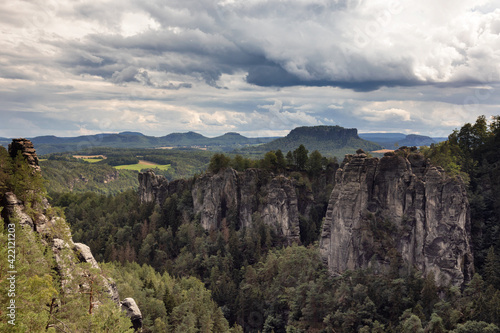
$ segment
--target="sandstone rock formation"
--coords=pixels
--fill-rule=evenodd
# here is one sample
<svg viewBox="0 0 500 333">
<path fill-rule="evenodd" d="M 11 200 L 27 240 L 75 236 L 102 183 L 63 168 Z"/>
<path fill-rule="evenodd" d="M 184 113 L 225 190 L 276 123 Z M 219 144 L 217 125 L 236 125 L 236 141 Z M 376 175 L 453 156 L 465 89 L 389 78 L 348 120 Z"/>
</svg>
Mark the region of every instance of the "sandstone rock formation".
<svg viewBox="0 0 500 333">
<path fill-rule="evenodd" d="M 131 319 L 133 327 L 136 331 L 142 327 L 142 314 L 134 299 L 132 298 L 125 298 L 121 303 L 121 307 L 123 311 L 126 311 L 127 316 Z"/>
<path fill-rule="evenodd" d="M 82 262 L 86 262 L 90 264 L 92 268 L 99 269 L 100 268 L 92 253 L 90 249 L 86 244 L 80 243 L 74 243 L 74 247 L 73 250 L 76 254 L 78 259 Z M 102 276 L 103 284 L 110 298 L 117 304 L 119 303 L 119 297 L 118 290 L 115 283 L 112 279 Z"/>
<path fill-rule="evenodd" d="M 100 272 L 100 268 L 87 245 L 73 242 L 69 228 L 63 218 L 48 213 L 51 209 L 47 199 L 43 197 L 41 204 L 31 208 L 28 214 L 22 201 L 12 192 L 6 192 L 0 203 L 2 215 L 6 223 L 14 223 L 28 231 L 27 236 L 32 242 L 41 241 L 53 254 L 55 261 L 55 269 L 58 273 L 63 293 L 73 293 L 71 281 L 82 272 L 76 268 L 79 263 L 89 263 L 91 267 Z M 36 172 L 40 172 L 36 152 L 31 141 L 24 139 L 15 139 L 9 146 L 9 154 L 13 159 L 19 154 L 25 157 L 28 163 Z M 116 285 L 112 280 L 99 273 L 98 276 L 107 290 L 109 297 L 119 306 L 119 297 Z M 131 318 L 134 327 L 140 323 L 135 318 Z M 93 305 L 98 307 L 100 303 L 97 298 Z M 133 300 L 128 298 L 128 302 L 135 304 Z M 41 237 L 34 237 L 37 233 Z M 142 325 L 142 315 L 140 324 Z M 140 312 L 135 305 L 136 310 Z"/>
<path fill-rule="evenodd" d="M 33 144 L 30 140 L 22 138 L 17 139 L 13 139 L 11 144 L 9 144 L 8 149 L 9 153 L 12 158 L 15 158 L 19 152 L 24 156 L 30 166 L 34 168 L 35 170 L 40 171 L 39 161 L 34 148 Z"/>
<path fill-rule="evenodd" d="M 275 175 L 264 170 L 256 169 L 250 169 L 240 172 L 228 168 L 215 174 L 207 173 L 191 181 L 179 180 L 168 182 L 164 177 L 155 175 L 151 170 L 139 174 L 139 194 L 142 202 L 156 202 L 161 205 L 167 197 L 174 193 L 180 194 L 184 191 L 190 190 L 193 202 L 194 215 L 200 215 L 200 223 L 207 230 L 218 229 L 225 225 L 231 224 L 237 228 L 247 228 L 252 226 L 255 219 L 260 218 L 264 223 L 273 227 L 279 235 L 284 237 L 290 242 L 299 242 L 299 215 L 296 188 L 292 179 L 279 175 Z"/>
<path fill-rule="evenodd" d="M 34 229 L 35 225 L 33 219 L 29 215 L 24 212 L 24 206 L 21 200 L 16 197 L 14 193 L 8 191 L 4 196 L 2 205 L 4 208 L 2 212 L 2 216 L 7 223 L 11 223 L 12 217 L 17 217 L 19 225 L 23 226 L 27 226 L 30 228 Z"/>
<path fill-rule="evenodd" d="M 336 184 L 332 192 L 322 230 L 320 242 L 320 251 L 323 259 L 332 273 L 339 274 L 347 270 L 370 267 L 377 271 L 384 271 L 389 269 L 391 262 L 399 258 L 409 265 L 416 268 L 425 274 L 433 273 L 439 285 L 461 285 L 472 277 L 473 269 L 473 259 L 470 243 L 470 225 L 469 206 L 465 188 L 461 179 L 448 177 L 442 169 L 432 166 L 422 155 L 404 148 L 394 153 L 388 153 L 382 158 L 369 158 L 361 151 L 354 155 L 348 155 L 336 173 Z"/>
</svg>

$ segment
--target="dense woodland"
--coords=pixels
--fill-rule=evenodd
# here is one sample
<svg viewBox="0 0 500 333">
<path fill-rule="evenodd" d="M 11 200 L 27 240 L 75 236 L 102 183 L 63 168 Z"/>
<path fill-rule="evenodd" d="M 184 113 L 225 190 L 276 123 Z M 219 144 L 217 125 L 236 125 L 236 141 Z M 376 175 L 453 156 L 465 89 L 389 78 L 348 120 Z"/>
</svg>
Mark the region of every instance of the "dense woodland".
<svg viewBox="0 0 500 333">
<path fill-rule="evenodd" d="M 80 193 L 51 192 L 53 206 L 62 207 L 75 239 L 90 246 L 95 257 L 117 282 L 121 294 L 136 298 L 145 318 L 145 331 L 160 332 L 226 332 L 233 325 L 233 331 L 259 332 L 500 332 L 500 196 L 500 116 L 489 122 L 481 116 L 474 124 L 467 124 L 450 135 L 448 141 L 420 149 L 431 161 L 467 183 L 471 208 L 473 245 L 477 274 L 462 288 L 451 286 L 437 288 L 432 275 L 423 277 L 420 273 L 411 269 L 401 270 L 402 262 L 396 262 L 388 275 L 378 275 L 368 269 L 349 272 L 333 278 L 320 261 L 317 244 L 321 223 L 332 187 L 328 179 L 339 165 L 335 159 L 322 156 L 318 151 L 309 152 L 304 145 L 286 153 L 279 150 L 270 151 L 260 160 L 216 154 L 209 160 L 207 172 L 217 172 L 227 167 L 239 170 L 256 167 L 295 178 L 303 189 L 302 193 L 315 192 L 316 205 L 309 215 L 300 217 L 301 243 L 289 246 L 269 227 L 257 219 L 254 228 L 240 229 L 229 223 L 219 231 L 204 231 L 193 211 L 193 203 L 189 193 L 169 196 L 162 205 L 141 204 L 135 189 L 108 196 L 94 192 Z M 40 182 L 27 184 L 14 168 L 8 165 L 5 151 L 0 148 L 0 189 L 4 192 L 12 188 L 20 195 L 31 193 L 24 188 L 44 186 Z M 35 272 L 31 275 L 44 276 L 43 281 L 57 290 L 54 283 L 49 281 L 50 272 Z M 20 171 L 23 161 L 16 160 Z"/>
</svg>

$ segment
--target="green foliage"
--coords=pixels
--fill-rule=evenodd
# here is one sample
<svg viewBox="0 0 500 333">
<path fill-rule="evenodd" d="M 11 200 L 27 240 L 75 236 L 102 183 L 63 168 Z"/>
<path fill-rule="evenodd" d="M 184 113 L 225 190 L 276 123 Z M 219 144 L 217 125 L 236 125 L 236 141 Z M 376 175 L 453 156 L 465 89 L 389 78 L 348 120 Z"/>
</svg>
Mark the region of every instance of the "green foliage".
<svg viewBox="0 0 500 333">
<path fill-rule="evenodd" d="M 211 159 L 208 167 L 208 171 L 211 172 L 216 173 L 228 167 L 230 162 L 230 158 L 221 153 L 217 153 L 213 155 Z"/>
<path fill-rule="evenodd" d="M 152 328 L 153 332 L 238 332 L 237 328 L 230 329 L 227 321 L 224 317 L 221 310 L 212 299 L 210 291 L 206 289 L 203 283 L 194 277 L 184 278 L 173 278 L 167 273 L 159 274 L 151 266 L 145 265 L 140 266 L 136 263 L 129 263 L 122 265 L 115 263 L 109 263 L 102 265 L 115 280 L 120 294 L 134 298 L 143 315 L 143 323 L 146 328 Z"/>
<path fill-rule="evenodd" d="M 71 160 L 67 161 L 59 160 L 49 160 L 40 162 L 42 170 L 43 176 L 47 181 L 47 188 L 49 193 L 62 192 L 73 192 L 80 193 L 90 191 L 103 194 L 115 194 L 129 189 L 138 188 L 137 172 L 125 170 L 116 171 L 113 167 L 104 164 L 88 163 L 81 160 Z"/>
<path fill-rule="evenodd" d="M 305 170 L 308 160 L 308 151 L 305 147 L 305 146 L 301 144 L 296 150 L 294 150 L 292 154 L 294 159 L 295 164 L 299 170 Z"/>
<path fill-rule="evenodd" d="M 495 250 L 493 246 L 491 246 L 488 251 L 488 253 L 485 261 L 484 270 L 484 274 L 485 282 L 490 285 L 499 290 L 500 290 L 500 258 L 495 254 Z"/>
<path fill-rule="evenodd" d="M 0 332 L 52 332 L 58 331 L 85 332 L 129 332 L 130 321 L 108 297 L 103 292 L 102 277 L 93 269 L 89 268 L 87 264 L 76 264 L 69 249 L 63 260 L 68 260 L 66 267 L 70 268 L 72 278 L 65 279 L 65 288 L 61 289 L 61 280 L 59 275 L 55 270 L 54 254 L 51 249 L 44 244 L 37 233 L 30 229 L 21 227 L 15 219 L 11 219 L 10 223 L 15 225 L 14 229 L 16 250 L 15 269 L 15 296 L 11 297 L 7 292 L 0 293 L 0 302 L 7 305 L 11 299 L 15 299 L 16 310 L 15 327 L 5 321 L 6 317 L 3 312 L 0 322 Z M 3 291 L 9 290 L 10 285 L 7 277 L 12 277 L 12 269 L 5 265 L 7 256 L 7 247 L 1 246 L 0 253 L 5 260 L 0 265 L 0 285 Z M 3 221 L 0 218 L 0 240 L 1 244 L 7 244 L 7 236 Z M 90 315 L 89 291 L 93 291 L 93 300 L 99 302 L 99 306 L 94 308 Z"/>
<path fill-rule="evenodd" d="M 10 187 L 10 183 L 13 170 L 12 169 L 12 160 L 8 152 L 5 148 L 0 146 L 0 195 L 2 196 L 8 191 Z"/>
<path fill-rule="evenodd" d="M 46 195 L 45 182 L 41 174 L 33 169 L 26 161 L 20 151 L 17 156 L 12 161 L 13 172 L 8 183 L 8 189 L 12 191 L 20 200 L 34 208 L 37 206 L 41 206 L 42 200 Z"/>
<path fill-rule="evenodd" d="M 455 333 L 499 333 L 500 329 L 496 325 L 483 322 L 471 321 L 469 321 L 464 324 L 459 324 L 456 329 L 451 332 Z"/>
</svg>

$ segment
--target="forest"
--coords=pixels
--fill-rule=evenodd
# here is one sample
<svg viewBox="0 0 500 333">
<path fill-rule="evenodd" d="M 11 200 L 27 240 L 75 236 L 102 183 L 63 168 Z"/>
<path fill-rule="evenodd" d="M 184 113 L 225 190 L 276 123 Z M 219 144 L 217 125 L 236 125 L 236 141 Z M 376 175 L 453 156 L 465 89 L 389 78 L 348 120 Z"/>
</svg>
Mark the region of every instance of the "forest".
<svg viewBox="0 0 500 333">
<path fill-rule="evenodd" d="M 332 186 L 333 173 L 339 166 L 337 159 L 323 156 L 318 150 L 311 152 L 303 145 L 285 153 L 278 149 L 268 152 L 260 159 L 217 153 L 206 159 L 206 173 L 216 173 L 230 167 L 238 171 L 255 168 L 293 178 L 304 189 L 303 193 L 313 193 L 317 201 L 308 215 L 300 216 L 300 243 L 290 245 L 272 228 L 255 218 L 256 223 L 250 228 L 239 228 L 230 220 L 219 230 L 207 231 L 201 227 L 189 193 L 169 195 L 161 205 L 141 202 L 135 189 L 107 193 L 75 191 L 71 192 L 53 187 L 49 194 L 51 203 L 67 221 L 75 241 L 87 244 L 107 274 L 116 280 L 119 292 L 135 298 L 144 316 L 144 332 L 344 332 L 500 332 L 500 163 L 500 116 L 490 121 L 480 116 L 474 124 L 466 124 L 452 133 L 446 141 L 419 149 L 421 153 L 455 177 L 459 177 L 466 183 L 471 212 L 471 232 L 476 274 L 463 286 L 438 286 L 432 274 L 425 276 L 411 267 L 400 269 L 405 263 L 398 262 L 388 274 L 379 274 L 369 269 L 349 271 L 339 276 L 331 276 L 319 257 L 318 238 Z M 24 202 L 33 202 L 32 208 L 47 194 L 42 190 L 45 185 L 43 179 L 32 179 L 20 157 L 11 162 L 5 149 L 0 148 L 0 195 L 13 190 Z M 33 300 L 27 288 L 25 296 L 30 304 L 47 302 L 58 292 L 49 270 L 27 265 L 26 269 L 44 289 L 45 300 Z M 32 322 L 50 322 L 50 313 L 41 312 Z M 116 314 L 117 322 L 122 323 L 123 318 Z M 100 321 L 93 327 L 106 327 Z"/>
</svg>

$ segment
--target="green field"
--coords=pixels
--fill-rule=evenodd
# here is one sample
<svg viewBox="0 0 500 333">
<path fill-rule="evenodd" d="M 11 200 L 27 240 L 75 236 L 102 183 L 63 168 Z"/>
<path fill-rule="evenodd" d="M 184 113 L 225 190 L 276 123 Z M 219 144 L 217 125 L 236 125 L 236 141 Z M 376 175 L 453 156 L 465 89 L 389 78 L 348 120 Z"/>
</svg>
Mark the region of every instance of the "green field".
<svg viewBox="0 0 500 333">
<path fill-rule="evenodd" d="M 82 158 L 82 160 L 90 163 L 94 163 L 104 160 L 101 158 Z"/>
<path fill-rule="evenodd" d="M 140 171 L 146 169 L 153 169 L 157 168 L 163 171 L 167 170 L 170 168 L 170 164 L 164 165 L 154 165 L 141 163 L 137 163 L 137 164 L 115 166 L 116 169 L 120 169 L 120 170 L 124 169 L 129 170 L 133 170 Z"/>
</svg>

